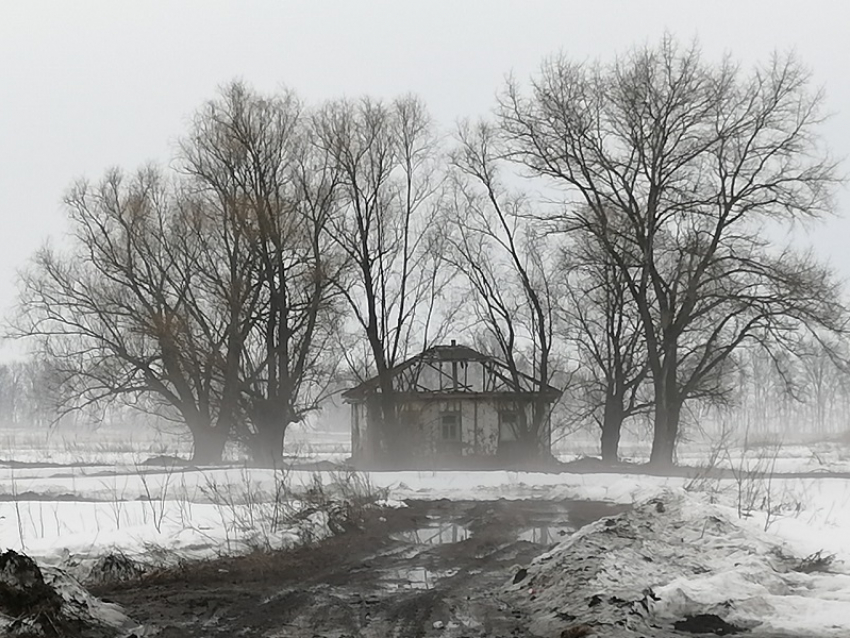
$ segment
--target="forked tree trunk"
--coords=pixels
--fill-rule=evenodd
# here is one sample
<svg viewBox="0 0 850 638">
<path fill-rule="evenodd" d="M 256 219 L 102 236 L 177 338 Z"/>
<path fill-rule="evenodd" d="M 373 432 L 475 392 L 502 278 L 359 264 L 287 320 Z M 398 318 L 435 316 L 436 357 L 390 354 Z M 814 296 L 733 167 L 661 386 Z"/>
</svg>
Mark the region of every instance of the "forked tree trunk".
<svg viewBox="0 0 850 638">
<path fill-rule="evenodd" d="M 383 428 L 381 411 L 380 398 L 377 394 L 371 394 L 366 400 L 365 428 L 366 438 L 366 443 L 363 449 L 364 455 L 362 459 L 366 466 L 373 467 L 383 461 L 384 454 L 383 447 Z"/>
<path fill-rule="evenodd" d="M 675 339 L 669 338 L 663 348 L 663 355 L 658 373 L 653 377 L 654 391 L 654 423 L 653 440 L 650 461 L 651 465 L 662 469 L 671 468 L 674 464 L 674 456 L 678 435 L 682 403 L 678 385 L 678 349 Z"/>
<path fill-rule="evenodd" d="M 381 380 L 381 391 L 378 403 L 379 413 L 380 447 L 382 455 L 381 464 L 388 466 L 402 466 L 408 451 L 403 448 L 398 419 L 398 407 L 392 378 L 387 371 L 387 379 Z"/>
<path fill-rule="evenodd" d="M 546 443 L 542 439 L 543 430 L 547 414 L 544 402 L 535 400 L 529 404 L 531 409 L 530 420 L 527 415 L 527 407 L 521 403 L 517 406 L 519 422 L 517 446 L 515 454 L 514 461 L 526 463 L 538 460 L 542 457 Z"/>
<path fill-rule="evenodd" d="M 284 423 L 279 419 L 272 421 L 254 423 L 257 431 L 251 438 L 248 446 L 255 464 L 261 467 L 276 468 L 282 468 L 285 436 L 288 425 Z"/>
<path fill-rule="evenodd" d="M 195 426 L 190 428 L 190 432 L 192 437 L 193 449 L 192 462 L 196 464 L 216 464 L 221 462 L 224 450 L 228 437 L 227 429 L 222 427 L 205 427 Z"/>
</svg>

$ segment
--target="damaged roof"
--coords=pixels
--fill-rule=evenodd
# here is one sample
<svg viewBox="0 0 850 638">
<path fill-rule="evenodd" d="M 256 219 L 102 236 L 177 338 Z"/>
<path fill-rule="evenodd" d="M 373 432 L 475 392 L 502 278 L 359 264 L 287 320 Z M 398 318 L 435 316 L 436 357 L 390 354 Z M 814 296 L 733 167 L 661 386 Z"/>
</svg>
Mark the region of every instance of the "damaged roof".
<svg viewBox="0 0 850 638">
<path fill-rule="evenodd" d="M 530 387 L 518 387 L 514 381 L 508 365 L 502 361 L 464 345 L 458 345 L 453 342 L 449 345 L 435 345 L 393 367 L 389 372 L 391 377 L 395 378 L 405 371 L 419 365 L 441 362 L 480 362 L 494 375 L 513 388 L 505 393 L 529 395 L 542 394 L 552 401 L 559 398 L 562 391 L 548 384 L 542 384 L 538 379 L 519 371 L 518 376 Z M 379 390 L 379 377 L 375 376 L 343 392 L 342 397 L 347 400 L 358 400 Z M 422 395 L 430 393 L 422 391 Z"/>
</svg>

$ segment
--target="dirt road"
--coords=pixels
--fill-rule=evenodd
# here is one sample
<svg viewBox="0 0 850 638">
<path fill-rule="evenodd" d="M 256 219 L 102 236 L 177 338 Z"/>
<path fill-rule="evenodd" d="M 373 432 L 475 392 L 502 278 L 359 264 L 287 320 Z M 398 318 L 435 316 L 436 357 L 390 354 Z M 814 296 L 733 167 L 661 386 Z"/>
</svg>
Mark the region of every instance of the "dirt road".
<svg viewBox="0 0 850 638">
<path fill-rule="evenodd" d="M 95 589 L 94 594 L 123 605 L 129 614 L 164 638 L 222 636 L 304 637 L 529 636 L 523 613 L 501 600 L 497 591 L 523 566 L 566 532 L 623 508 L 599 503 L 527 501 L 447 502 L 410 501 L 407 508 L 369 511 L 358 529 L 299 550 L 212 561 L 126 583 Z"/>
</svg>

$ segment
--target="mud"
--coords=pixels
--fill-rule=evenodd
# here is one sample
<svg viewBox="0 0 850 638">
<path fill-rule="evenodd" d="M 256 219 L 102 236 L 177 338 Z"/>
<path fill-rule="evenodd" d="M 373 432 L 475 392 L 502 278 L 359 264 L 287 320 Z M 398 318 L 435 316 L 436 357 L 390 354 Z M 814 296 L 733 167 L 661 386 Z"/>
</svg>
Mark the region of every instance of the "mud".
<svg viewBox="0 0 850 638">
<path fill-rule="evenodd" d="M 135 619 L 163 638 L 214 636 L 315 637 L 453 636 L 529 636 L 527 613 L 503 600 L 499 593 L 521 568 L 568 531 L 602 517 L 622 511 L 623 507 L 587 502 L 499 501 L 488 502 L 410 501 L 407 508 L 369 511 L 358 529 L 326 540 L 314 546 L 291 551 L 209 561 L 147 576 L 140 580 L 98 586 L 92 593 L 119 604 Z"/>
</svg>

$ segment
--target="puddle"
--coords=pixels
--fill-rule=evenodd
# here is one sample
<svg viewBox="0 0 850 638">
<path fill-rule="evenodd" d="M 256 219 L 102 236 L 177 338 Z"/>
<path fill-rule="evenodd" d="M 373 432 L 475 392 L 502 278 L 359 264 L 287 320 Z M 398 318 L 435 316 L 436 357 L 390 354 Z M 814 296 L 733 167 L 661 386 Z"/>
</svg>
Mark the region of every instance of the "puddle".
<svg viewBox="0 0 850 638">
<path fill-rule="evenodd" d="M 398 547 L 394 547 L 369 556 L 364 560 L 368 561 L 373 560 L 379 557 L 392 557 L 396 559 L 411 559 L 419 555 L 422 550 L 417 548 L 406 546 L 402 546 Z"/>
<path fill-rule="evenodd" d="M 517 540 L 543 545 L 549 545 L 560 542 L 576 530 L 574 527 L 566 525 L 539 525 L 521 530 L 517 536 Z"/>
<path fill-rule="evenodd" d="M 470 537 L 470 531 L 466 526 L 454 523 L 443 523 L 439 524 L 434 524 L 412 530 L 391 534 L 390 539 L 411 544 L 422 545 L 438 545 L 462 542 Z"/>
<path fill-rule="evenodd" d="M 406 589 L 425 590 L 432 589 L 440 579 L 447 578 L 455 575 L 458 570 L 446 570 L 440 571 L 430 570 L 423 567 L 412 567 L 410 568 L 386 571 L 382 581 L 383 589 L 392 590 Z"/>
</svg>

